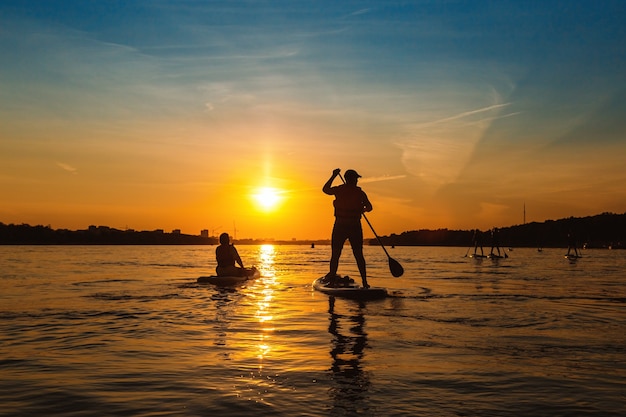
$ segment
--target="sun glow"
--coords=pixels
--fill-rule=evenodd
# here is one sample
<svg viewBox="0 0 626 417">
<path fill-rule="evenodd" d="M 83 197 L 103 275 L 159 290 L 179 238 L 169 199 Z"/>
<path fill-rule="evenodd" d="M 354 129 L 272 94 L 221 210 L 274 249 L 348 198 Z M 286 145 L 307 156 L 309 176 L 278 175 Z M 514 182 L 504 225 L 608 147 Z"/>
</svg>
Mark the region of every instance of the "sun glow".
<svg viewBox="0 0 626 417">
<path fill-rule="evenodd" d="M 270 187 L 259 187 L 256 191 L 252 196 L 262 210 L 269 211 L 275 209 L 278 205 L 282 199 L 281 193 L 278 189 Z"/>
</svg>

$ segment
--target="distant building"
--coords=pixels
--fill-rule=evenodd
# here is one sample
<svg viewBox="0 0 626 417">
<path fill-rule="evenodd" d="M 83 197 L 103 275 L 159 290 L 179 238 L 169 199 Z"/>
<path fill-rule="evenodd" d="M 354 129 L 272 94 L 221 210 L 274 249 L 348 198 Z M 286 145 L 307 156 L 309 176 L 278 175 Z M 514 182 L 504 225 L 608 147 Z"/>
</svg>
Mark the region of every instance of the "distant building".
<svg viewBox="0 0 626 417">
<path fill-rule="evenodd" d="M 202 231 L 201 229 L 200 236 L 204 238 L 208 238 L 209 236 L 209 230 L 207 229 L 203 229 Z"/>
<path fill-rule="evenodd" d="M 181 230 L 179 229 L 174 229 L 173 231 L 172 229 L 172 234 L 180 235 L 181 234 Z"/>
</svg>

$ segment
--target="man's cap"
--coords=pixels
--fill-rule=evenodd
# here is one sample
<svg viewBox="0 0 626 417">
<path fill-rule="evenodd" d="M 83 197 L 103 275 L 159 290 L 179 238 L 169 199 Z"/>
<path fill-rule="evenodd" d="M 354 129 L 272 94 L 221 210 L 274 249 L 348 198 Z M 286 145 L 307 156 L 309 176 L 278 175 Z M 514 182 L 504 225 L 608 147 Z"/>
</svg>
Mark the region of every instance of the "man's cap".
<svg viewBox="0 0 626 417">
<path fill-rule="evenodd" d="M 360 178 L 361 176 L 356 171 L 352 169 L 349 169 L 345 171 L 345 177 L 349 178 Z"/>
</svg>

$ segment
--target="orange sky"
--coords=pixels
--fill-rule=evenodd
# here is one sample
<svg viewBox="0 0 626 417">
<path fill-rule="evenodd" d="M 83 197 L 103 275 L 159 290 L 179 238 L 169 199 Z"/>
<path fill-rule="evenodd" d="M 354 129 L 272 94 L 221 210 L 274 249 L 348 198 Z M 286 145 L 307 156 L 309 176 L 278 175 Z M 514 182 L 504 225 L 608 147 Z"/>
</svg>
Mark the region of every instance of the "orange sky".
<svg viewBox="0 0 626 417">
<path fill-rule="evenodd" d="M 625 211 L 626 99 L 623 11 L 593 5 L 555 13 L 550 7 L 530 13 L 513 1 L 487 7 L 484 2 L 469 2 L 470 7 L 410 6 L 387 2 L 368 2 L 359 11 L 346 4 L 330 2 L 325 10 L 264 4 L 241 10 L 216 2 L 180 6 L 166 1 L 127 10 L 100 10 L 97 4 L 66 3 L 62 13 L 21 4 L 0 7 L 0 59 L 0 222 L 50 225 L 54 228 L 84 229 L 93 224 L 140 230 L 181 229 L 183 233 L 230 232 L 240 238 L 328 239 L 333 220 L 332 199 L 320 190 L 334 168 L 356 169 L 375 209 L 368 217 L 380 235 L 426 228 L 481 229 L 522 223 L 525 204 L 527 222 Z M 262 186 L 276 189 L 281 200 L 270 210 L 252 197 Z M 572 47 L 570 39 L 586 39 Z"/>
</svg>

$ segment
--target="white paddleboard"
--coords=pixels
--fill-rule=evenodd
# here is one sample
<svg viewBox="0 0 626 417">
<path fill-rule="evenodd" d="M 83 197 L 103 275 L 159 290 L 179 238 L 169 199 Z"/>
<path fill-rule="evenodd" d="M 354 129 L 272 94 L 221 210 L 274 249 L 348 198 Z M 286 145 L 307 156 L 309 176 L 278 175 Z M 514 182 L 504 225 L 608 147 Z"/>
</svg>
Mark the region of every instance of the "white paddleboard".
<svg viewBox="0 0 626 417">
<path fill-rule="evenodd" d="M 320 277 L 314 281 L 312 285 L 313 289 L 331 296 L 360 300 L 366 300 L 381 299 L 387 297 L 387 289 L 380 287 L 375 287 L 365 288 L 353 282 L 345 286 L 337 287 L 329 287 L 324 277 Z"/>
</svg>

